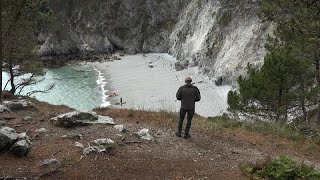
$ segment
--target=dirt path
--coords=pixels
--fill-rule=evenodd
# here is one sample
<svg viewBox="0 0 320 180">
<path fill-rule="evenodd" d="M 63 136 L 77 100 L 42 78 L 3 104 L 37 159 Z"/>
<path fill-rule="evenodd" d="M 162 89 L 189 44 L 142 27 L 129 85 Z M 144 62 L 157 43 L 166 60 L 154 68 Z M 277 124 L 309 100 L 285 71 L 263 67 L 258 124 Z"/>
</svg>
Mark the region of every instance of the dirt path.
<svg viewBox="0 0 320 180">
<path fill-rule="evenodd" d="M 43 104 L 37 107 L 38 111 L 32 111 L 18 112 L 14 114 L 7 114 L 14 119 L 7 121 L 7 126 L 15 128 L 17 132 L 27 132 L 31 138 L 34 146 L 28 158 L 21 158 L 15 157 L 9 154 L 0 154 L 0 179 L 7 177 L 33 179 L 144 179 L 226 179 L 247 179 L 242 174 L 238 166 L 243 163 L 254 162 L 259 159 L 262 159 L 269 155 L 273 156 L 280 153 L 290 153 L 290 151 L 277 151 L 268 146 L 261 140 L 254 143 L 242 139 L 235 134 L 217 136 L 203 132 L 196 128 L 192 129 L 192 137 L 188 139 L 180 138 L 174 135 L 174 125 L 169 125 L 160 126 L 150 121 L 139 121 L 139 118 L 116 118 L 114 121 L 118 124 L 123 124 L 127 130 L 125 133 L 119 133 L 113 126 L 103 125 L 96 125 L 73 128 L 69 129 L 59 128 L 52 125 L 47 121 L 52 117 L 61 113 L 70 111 L 70 109 L 63 107 L 50 106 L 43 108 Z M 101 138 L 110 138 L 118 143 L 110 153 L 98 154 L 92 154 L 85 157 L 79 148 L 75 147 L 75 142 L 80 142 L 86 147 L 94 140 Z M 154 137 L 154 141 L 150 141 L 140 140 L 138 136 L 133 133 L 147 127 Z M 59 165 L 50 166 L 46 168 L 38 166 L 42 160 L 54 158 L 60 161 Z M 64 135 L 73 135 L 75 134 L 81 134 L 84 138 L 63 138 Z M 39 134 L 34 131 L 40 128 L 45 128 L 49 130 L 49 133 Z M 27 115 L 31 117 L 30 121 L 22 120 Z"/>
</svg>

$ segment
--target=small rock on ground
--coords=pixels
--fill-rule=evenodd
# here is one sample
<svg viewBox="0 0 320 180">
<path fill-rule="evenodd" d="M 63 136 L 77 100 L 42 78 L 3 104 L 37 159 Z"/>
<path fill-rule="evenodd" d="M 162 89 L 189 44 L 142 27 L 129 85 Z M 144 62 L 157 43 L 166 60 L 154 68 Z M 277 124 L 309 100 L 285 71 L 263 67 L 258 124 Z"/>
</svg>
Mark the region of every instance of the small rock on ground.
<svg viewBox="0 0 320 180">
<path fill-rule="evenodd" d="M 61 163 L 56 159 L 47 159 L 45 160 L 38 165 L 41 167 L 46 167 L 59 165 Z"/>
</svg>

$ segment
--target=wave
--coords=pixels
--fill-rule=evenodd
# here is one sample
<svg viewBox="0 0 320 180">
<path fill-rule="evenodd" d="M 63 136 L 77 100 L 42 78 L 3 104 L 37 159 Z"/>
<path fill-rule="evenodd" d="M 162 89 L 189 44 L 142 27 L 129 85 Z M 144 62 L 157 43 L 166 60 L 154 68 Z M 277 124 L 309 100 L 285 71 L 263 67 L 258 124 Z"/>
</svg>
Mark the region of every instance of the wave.
<svg viewBox="0 0 320 180">
<path fill-rule="evenodd" d="M 108 96 L 106 95 L 109 90 L 106 89 L 106 85 L 107 83 L 103 73 L 100 71 L 94 66 L 93 67 L 96 72 L 98 72 L 98 79 L 96 81 L 97 85 L 101 88 L 102 92 L 102 102 L 100 106 L 101 107 L 107 107 L 111 105 L 111 103 L 110 102 L 106 100 Z"/>
</svg>

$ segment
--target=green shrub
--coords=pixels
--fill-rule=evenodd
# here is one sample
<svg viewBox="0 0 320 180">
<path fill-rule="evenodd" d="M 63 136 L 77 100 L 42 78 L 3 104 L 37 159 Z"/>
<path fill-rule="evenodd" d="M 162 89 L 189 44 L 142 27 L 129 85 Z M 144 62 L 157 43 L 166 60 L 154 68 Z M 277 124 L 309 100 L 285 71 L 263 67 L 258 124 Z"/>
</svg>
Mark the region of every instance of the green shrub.
<svg viewBox="0 0 320 180">
<path fill-rule="evenodd" d="M 135 113 L 135 111 L 131 109 L 130 109 L 127 114 L 128 117 L 133 117 Z"/>
<path fill-rule="evenodd" d="M 320 172 L 316 171 L 314 167 L 301 163 L 299 163 L 286 156 L 282 156 L 273 160 L 267 159 L 265 162 L 248 165 L 246 165 L 241 168 L 244 173 L 249 176 L 257 177 L 266 179 L 279 180 L 310 179 L 320 179 Z"/>
</svg>

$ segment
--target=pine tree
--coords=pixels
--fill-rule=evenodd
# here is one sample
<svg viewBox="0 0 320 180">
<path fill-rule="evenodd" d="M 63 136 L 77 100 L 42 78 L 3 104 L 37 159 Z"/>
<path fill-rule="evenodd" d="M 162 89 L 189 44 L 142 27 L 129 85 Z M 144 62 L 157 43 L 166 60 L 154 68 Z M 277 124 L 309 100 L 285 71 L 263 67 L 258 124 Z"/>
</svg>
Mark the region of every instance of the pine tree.
<svg viewBox="0 0 320 180">
<path fill-rule="evenodd" d="M 309 85 L 313 83 L 304 80 L 312 75 L 311 70 L 309 74 L 304 73 L 306 69 L 311 69 L 310 64 L 294 57 L 291 53 L 291 47 L 282 47 L 273 45 L 277 47 L 266 55 L 264 65 L 259 69 L 248 66 L 248 77 L 244 77 L 240 76 L 238 80 L 239 88 L 239 92 L 235 91 L 229 92 L 228 99 L 229 109 L 234 112 L 244 115 L 248 115 L 261 116 L 270 120 L 280 120 L 284 121 L 288 119 L 288 114 L 297 109 L 301 109 L 306 106 L 301 106 L 301 104 L 306 103 L 307 96 L 312 92 Z"/>
<path fill-rule="evenodd" d="M 290 0 L 264 0 L 261 5 L 260 16 L 265 20 L 271 21 L 275 22 L 277 27 L 274 34 L 273 38 L 270 37 L 266 46 L 269 52 L 264 59 L 264 64 L 260 69 L 248 68 L 248 77 L 239 77 L 239 91 L 233 91 L 229 92 L 228 99 L 229 108 L 231 111 L 247 115 L 262 116 L 277 120 L 288 120 L 288 114 L 298 116 L 294 114 L 298 110 L 302 111 L 304 121 L 308 121 L 307 109 L 316 103 L 319 105 L 320 65 L 319 66 L 320 42 L 320 1 Z"/>
<path fill-rule="evenodd" d="M 320 1 L 316 0 L 264 0 L 261 5 L 260 16 L 265 20 L 274 21 L 277 25 L 277 29 L 275 34 L 279 39 L 292 47 L 291 53 L 296 57 L 312 65 L 313 66 L 312 70 L 314 73 L 315 85 L 318 87 L 320 86 L 320 18 Z M 312 95 L 314 100 L 318 101 L 318 108 L 320 105 L 320 100 L 316 91 L 318 88 L 314 88 Z M 306 69 L 305 73 L 309 73 L 310 69 Z M 318 118 L 320 121 L 320 107 L 319 112 Z"/>
<path fill-rule="evenodd" d="M 2 12 L 2 16 L 1 20 L 2 24 L 2 41 L 3 45 L 1 46 L 3 54 L 3 60 L 5 64 L 4 68 L 6 68 L 10 73 L 11 94 L 15 94 L 18 88 L 22 88 L 26 85 L 35 82 L 34 75 L 42 74 L 43 70 L 36 51 L 37 43 L 37 34 L 44 30 L 44 27 L 48 27 L 49 22 L 51 22 L 51 13 L 46 4 L 46 0 L 3 0 Z M 16 84 L 15 77 L 20 76 L 27 73 L 33 74 L 27 79 L 19 84 Z M 14 70 L 14 66 L 19 66 L 19 71 Z"/>
</svg>

